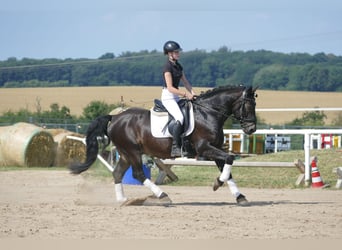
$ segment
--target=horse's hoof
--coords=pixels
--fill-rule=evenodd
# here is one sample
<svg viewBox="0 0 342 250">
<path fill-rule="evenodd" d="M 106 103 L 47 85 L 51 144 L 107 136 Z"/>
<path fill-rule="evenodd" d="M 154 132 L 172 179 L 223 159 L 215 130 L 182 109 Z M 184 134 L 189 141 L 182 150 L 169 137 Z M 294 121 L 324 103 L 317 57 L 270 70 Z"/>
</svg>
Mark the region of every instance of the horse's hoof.
<svg viewBox="0 0 342 250">
<path fill-rule="evenodd" d="M 146 199 L 147 198 L 130 198 L 132 199 L 128 199 L 123 202 L 120 206 L 122 207 L 127 206 L 139 206 L 143 205 L 143 204 Z"/>
<path fill-rule="evenodd" d="M 164 192 L 162 192 L 158 198 L 161 199 L 165 198 L 163 197 L 168 197 L 168 195 Z"/>
<path fill-rule="evenodd" d="M 215 191 L 225 183 L 221 181 L 220 182 L 219 177 L 217 177 L 214 182 L 213 189 L 213 191 Z"/>
<path fill-rule="evenodd" d="M 150 196 L 146 198 L 146 199 L 143 203 L 144 206 L 168 206 L 172 204 L 172 201 L 166 193 L 162 193 L 162 195 L 158 198 L 154 196 Z"/>
<path fill-rule="evenodd" d="M 238 205 L 241 206 L 249 206 L 250 204 L 244 195 L 240 194 L 239 195 L 236 199 Z"/>
<path fill-rule="evenodd" d="M 117 202 L 125 202 L 129 199 L 127 197 L 123 197 L 119 199 L 117 199 Z"/>
</svg>

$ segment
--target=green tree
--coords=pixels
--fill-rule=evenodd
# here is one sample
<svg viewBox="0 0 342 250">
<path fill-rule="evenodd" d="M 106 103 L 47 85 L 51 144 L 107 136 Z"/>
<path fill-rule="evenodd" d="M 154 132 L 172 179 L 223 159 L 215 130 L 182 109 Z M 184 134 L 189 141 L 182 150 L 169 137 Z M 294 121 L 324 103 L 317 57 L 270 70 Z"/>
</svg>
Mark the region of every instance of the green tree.
<svg viewBox="0 0 342 250">
<path fill-rule="evenodd" d="M 253 86 L 259 86 L 264 89 L 271 89 L 273 90 L 284 89 L 289 81 L 288 70 L 285 66 L 281 65 L 272 64 L 272 65 L 261 68 L 254 76 L 253 82 Z"/>
<path fill-rule="evenodd" d="M 297 118 L 295 119 L 290 123 L 287 125 L 302 126 L 323 126 L 325 123 L 325 121 L 324 121 L 327 117 L 324 113 L 323 111 L 313 111 L 311 112 L 307 111 L 305 112 L 304 112 L 301 118 Z"/>
<path fill-rule="evenodd" d="M 342 112 L 339 112 L 337 117 L 333 119 L 332 124 L 333 126 L 337 126 L 342 127 Z"/>
<path fill-rule="evenodd" d="M 72 122 L 77 120 L 75 116 L 70 115 L 70 109 L 65 106 L 60 107 L 58 103 L 54 103 L 50 105 L 50 110 L 42 111 L 40 105 L 40 101 L 41 100 L 37 99 L 37 112 L 31 112 L 26 109 L 21 109 L 16 112 L 8 111 L 2 114 L 0 118 L 0 122 L 3 123 L 30 122 L 28 123 L 47 123 L 54 122 L 58 123 L 67 121 Z"/>
<path fill-rule="evenodd" d="M 83 110 L 83 117 L 88 120 L 92 120 L 100 116 L 109 114 L 112 110 L 121 105 L 110 104 L 112 105 L 110 105 L 102 101 L 93 101 L 87 105 Z"/>
<path fill-rule="evenodd" d="M 108 53 L 106 53 L 99 57 L 99 59 L 103 60 L 104 59 L 114 59 L 115 57 L 114 53 L 106 52 Z"/>
<path fill-rule="evenodd" d="M 58 103 L 54 103 L 50 105 L 50 111 L 46 111 L 42 113 L 43 116 L 52 117 L 56 119 L 67 119 L 71 118 L 70 111 L 70 110 L 68 107 L 64 106 L 62 106 L 61 109 Z"/>
<path fill-rule="evenodd" d="M 297 53 L 285 54 L 262 50 L 256 51 L 232 51 L 224 46 L 215 51 L 196 50 L 183 52 L 180 60 L 190 81 L 197 87 L 214 87 L 229 84 L 261 85 L 262 89 L 274 89 L 308 91 L 342 91 L 342 56 L 327 55 L 323 53 L 312 55 L 304 53 Z M 106 53 L 99 57 L 100 60 L 82 59 L 44 59 L 40 60 L 27 58 L 20 59 L 12 58 L 0 62 L 0 87 L 24 87 L 81 86 L 141 85 L 150 86 L 159 86 L 163 85 L 162 69 L 166 57 L 158 51 L 143 50 L 139 52 L 127 51 L 116 57 L 113 53 Z"/>
<path fill-rule="evenodd" d="M 33 117 L 34 115 L 34 114 L 26 109 L 20 109 L 19 111 L 15 112 L 11 111 L 7 111 L 3 113 L 0 117 L 0 123 L 6 123 L 11 124 L 19 122 L 29 122 L 30 117 Z"/>
</svg>

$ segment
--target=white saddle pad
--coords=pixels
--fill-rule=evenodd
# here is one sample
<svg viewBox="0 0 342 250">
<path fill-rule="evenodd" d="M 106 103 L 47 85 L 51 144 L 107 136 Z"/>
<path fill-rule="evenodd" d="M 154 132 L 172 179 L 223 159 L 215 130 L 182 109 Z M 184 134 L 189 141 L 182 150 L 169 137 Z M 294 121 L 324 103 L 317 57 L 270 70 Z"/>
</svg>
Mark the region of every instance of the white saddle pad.
<svg viewBox="0 0 342 250">
<path fill-rule="evenodd" d="M 157 112 L 153 111 L 153 107 L 150 111 L 151 113 L 151 131 L 153 136 L 159 138 L 163 138 L 172 137 L 172 136 L 167 127 L 165 128 L 166 125 L 168 121 L 168 113 L 166 112 Z M 189 103 L 190 107 L 189 119 L 190 119 L 189 123 L 189 127 L 184 135 L 187 136 L 193 132 L 194 126 L 194 119 L 193 108 L 192 103 Z"/>
</svg>

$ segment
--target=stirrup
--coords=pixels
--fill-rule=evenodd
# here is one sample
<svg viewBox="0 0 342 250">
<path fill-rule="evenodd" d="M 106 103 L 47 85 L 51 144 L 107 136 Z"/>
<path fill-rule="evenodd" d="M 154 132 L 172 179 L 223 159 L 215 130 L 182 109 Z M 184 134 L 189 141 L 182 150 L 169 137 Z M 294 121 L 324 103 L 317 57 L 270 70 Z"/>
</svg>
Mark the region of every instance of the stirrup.
<svg viewBox="0 0 342 250">
<path fill-rule="evenodd" d="M 191 157 L 192 156 L 190 152 L 188 150 L 187 151 L 185 147 L 181 147 L 181 153 L 182 157 Z"/>
<path fill-rule="evenodd" d="M 177 147 L 172 147 L 171 154 L 171 158 L 178 157 L 180 157 L 182 154 L 181 149 Z"/>
</svg>

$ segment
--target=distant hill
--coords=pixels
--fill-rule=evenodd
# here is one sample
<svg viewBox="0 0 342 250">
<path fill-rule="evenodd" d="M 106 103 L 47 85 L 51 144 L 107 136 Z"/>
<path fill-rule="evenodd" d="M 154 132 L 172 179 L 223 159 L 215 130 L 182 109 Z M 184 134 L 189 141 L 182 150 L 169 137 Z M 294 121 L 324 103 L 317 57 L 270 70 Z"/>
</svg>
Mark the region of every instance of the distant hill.
<svg viewBox="0 0 342 250">
<path fill-rule="evenodd" d="M 241 84 L 258 86 L 262 89 L 267 90 L 323 91 L 328 92 L 342 91 L 342 57 L 329 54 L 320 53 L 313 55 L 302 53 L 285 54 L 262 50 L 258 51 L 230 51 L 226 46 L 214 51 L 208 52 L 201 50 L 182 52 L 180 61 L 184 67 L 187 76 L 194 86 L 201 87 L 213 87 L 228 84 Z M 107 53 L 96 59 L 36 59 L 24 58 L 20 60 L 12 57 L 0 62 L 0 87 L 59 87 L 82 86 L 162 86 L 162 67 L 166 58 L 160 51 L 141 51 L 139 52 L 126 52 L 117 57 L 112 53 Z"/>
</svg>

